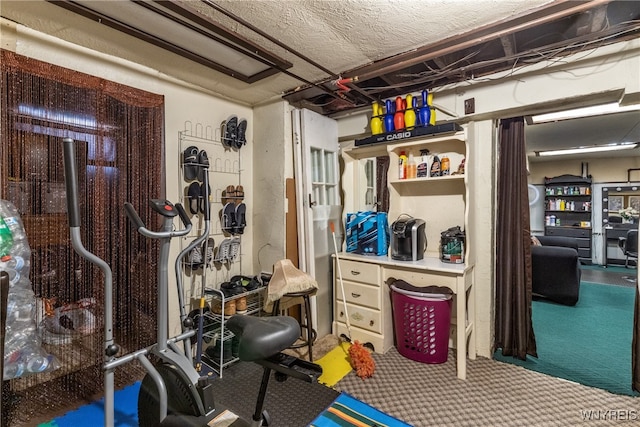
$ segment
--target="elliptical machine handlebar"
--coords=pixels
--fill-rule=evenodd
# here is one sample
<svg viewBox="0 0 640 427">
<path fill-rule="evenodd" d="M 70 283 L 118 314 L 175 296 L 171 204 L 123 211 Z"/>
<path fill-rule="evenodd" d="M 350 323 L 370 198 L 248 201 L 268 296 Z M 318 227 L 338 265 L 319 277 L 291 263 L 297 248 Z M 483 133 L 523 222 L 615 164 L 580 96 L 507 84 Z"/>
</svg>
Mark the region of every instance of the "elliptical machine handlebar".
<svg viewBox="0 0 640 427">
<path fill-rule="evenodd" d="M 144 236 L 155 239 L 178 237 L 187 235 L 192 230 L 192 224 L 183 207 L 180 203 L 173 204 L 167 200 L 157 199 L 151 199 L 149 203 L 154 211 L 165 217 L 165 219 L 179 216 L 185 228 L 181 230 L 161 231 L 154 231 L 147 229 L 144 223 L 131 203 L 125 203 L 124 206 L 126 214 L 138 232 Z"/>
<path fill-rule="evenodd" d="M 69 225 L 72 228 L 80 226 L 80 219 L 78 195 L 78 186 L 75 156 L 74 140 L 70 138 L 63 138 L 63 156 L 65 175 L 67 208 Z"/>
</svg>

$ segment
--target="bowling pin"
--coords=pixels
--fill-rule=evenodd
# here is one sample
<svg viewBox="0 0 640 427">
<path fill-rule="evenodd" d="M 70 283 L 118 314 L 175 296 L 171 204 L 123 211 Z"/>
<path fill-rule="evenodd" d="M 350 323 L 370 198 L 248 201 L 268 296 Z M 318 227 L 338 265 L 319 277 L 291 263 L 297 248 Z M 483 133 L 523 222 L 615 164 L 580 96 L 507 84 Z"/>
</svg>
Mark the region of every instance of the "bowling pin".
<svg viewBox="0 0 640 427">
<path fill-rule="evenodd" d="M 391 100 L 386 100 L 385 104 L 386 106 L 386 113 L 384 116 L 384 131 L 386 132 L 390 132 L 394 131 L 394 116 L 393 105 Z"/>
<path fill-rule="evenodd" d="M 394 115 L 394 124 L 395 130 L 400 130 L 405 128 L 404 117 L 403 99 L 401 97 L 397 97 L 395 101 L 396 107 L 396 111 Z"/>
<path fill-rule="evenodd" d="M 416 113 L 413 107 L 413 97 L 410 93 L 406 97 L 406 108 L 404 114 L 404 124 L 407 129 L 414 129 L 416 122 Z"/>
<path fill-rule="evenodd" d="M 372 117 L 370 123 L 371 131 L 372 135 L 377 135 L 383 133 L 383 124 L 381 116 L 382 110 L 381 105 L 377 102 L 373 102 L 372 107 Z"/>
</svg>

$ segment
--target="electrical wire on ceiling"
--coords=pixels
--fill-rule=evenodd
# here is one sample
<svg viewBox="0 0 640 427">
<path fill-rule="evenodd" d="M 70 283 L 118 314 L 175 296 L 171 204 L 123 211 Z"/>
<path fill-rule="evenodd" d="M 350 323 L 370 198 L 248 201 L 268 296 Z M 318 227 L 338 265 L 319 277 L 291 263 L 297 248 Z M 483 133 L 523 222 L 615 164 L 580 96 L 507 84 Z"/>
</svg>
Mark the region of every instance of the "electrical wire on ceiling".
<svg viewBox="0 0 640 427">
<path fill-rule="evenodd" d="M 362 87 L 363 90 L 371 92 L 381 92 L 391 89 L 400 89 L 433 82 L 442 79 L 467 73 L 474 70 L 493 65 L 513 61 L 510 72 L 502 76 L 494 78 L 481 78 L 473 76 L 457 82 L 453 82 L 443 86 L 440 89 L 466 81 L 494 81 L 511 77 L 517 69 L 536 64 L 543 61 L 553 61 L 544 68 L 550 67 L 562 59 L 560 57 L 566 52 L 576 54 L 602 46 L 605 42 L 640 30 L 640 21 L 633 20 L 624 22 L 599 32 L 604 33 L 593 39 L 594 33 L 577 38 L 575 42 L 568 44 L 561 42 L 557 43 L 558 47 L 547 47 L 543 50 L 537 48 L 515 54 L 494 59 L 480 61 L 460 67 L 455 66 L 478 55 L 482 49 L 477 50 L 470 53 L 441 69 L 435 70 L 428 66 L 431 70 L 418 73 L 405 73 L 395 74 L 396 77 L 405 78 L 409 77 L 413 80 L 392 85 Z M 610 31 L 627 25 L 633 25 L 632 27 L 623 29 L 610 34 Z"/>
</svg>

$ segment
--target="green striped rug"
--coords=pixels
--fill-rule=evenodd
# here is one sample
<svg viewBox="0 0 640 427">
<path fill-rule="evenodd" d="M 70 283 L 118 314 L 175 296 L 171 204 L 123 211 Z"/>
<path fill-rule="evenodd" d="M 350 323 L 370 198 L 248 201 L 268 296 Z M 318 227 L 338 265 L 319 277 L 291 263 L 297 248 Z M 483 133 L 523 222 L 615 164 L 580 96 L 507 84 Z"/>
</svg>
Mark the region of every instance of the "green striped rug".
<svg viewBox="0 0 640 427">
<path fill-rule="evenodd" d="M 348 394 L 343 392 L 335 401 L 312 422 L 308 427 L 411 427 L 410 425 L 396 419 L 356 399 Z"/>
</svg>

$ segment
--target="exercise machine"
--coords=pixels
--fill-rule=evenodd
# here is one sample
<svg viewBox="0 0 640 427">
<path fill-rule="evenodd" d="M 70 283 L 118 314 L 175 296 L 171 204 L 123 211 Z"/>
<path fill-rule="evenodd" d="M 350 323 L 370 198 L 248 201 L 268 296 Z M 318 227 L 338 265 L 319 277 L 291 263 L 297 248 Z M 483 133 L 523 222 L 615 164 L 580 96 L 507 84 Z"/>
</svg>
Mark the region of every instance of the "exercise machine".
<svg viewBox="0 0 640 427">
<path fill-rule="evenodd" d="M 104 277 L 104 351 L 103 360 L 105 401 L 104 406 L 104 416 L 105 426 L 114 426 L 114 374 L 116 368 L 135 360 L 139 361 L 147 373 L 143 379 L 138 400 L 139 425 L 144 426 L 206 426 L 223 410 L 214 403 L 213 377 L 200 375 L 194 366 L 191 356 L 178 347 L 179 342 L 188 340 L 197 332 L 193 329 L 187 330 L 192 324 L 183 321 L 183 332 L 175 337 L 168 337 L 168 266 L 171 239 L 187 235 L 193 227 L 182 205 L 156 199 L 150 201 L 151 209 L 164 218 L 161 231 L 152 231 L 147 228 L 131 204 L 125 203 L 125 212 L 140 235 L 160 241 L 160 253 L 158 265 L 157 326 L 157 342 L 150 346 L 118 357 L 120 348 L 113 339 L 113 294 L 112 271 L 107 263 L 84 247 L 80 234 L 80 215 L 74 141 L 67 137 L 63 141 L 63 152 L 68 216 L 72 246 L 78 254 L 102 270 Z M 227 326 L 239 339 L 239 360 L 256 362 L 265 367 L 255 412 L 250 424 L 239 418 L 232 426 L 245 426 L 258 427 L 269 424 L 269 418 L 263 406 L 270 373 L 275 370 L 277 380 L 283 380 L 289 376 L 310 382 L 316 381 L 322 371 L 320 366 L 280 353 L 297 340 L 300 334 L 300 327 L 295 319 L 285 316 L 277 316 L 260 318 L 234 314 L 227 322 Z M 180 218 L 183 228 L 175 230 L 173 224 L 176 217 Z M 149 358 L 152 354 L 158 362 L 154 364 Z"/>
</svg>

